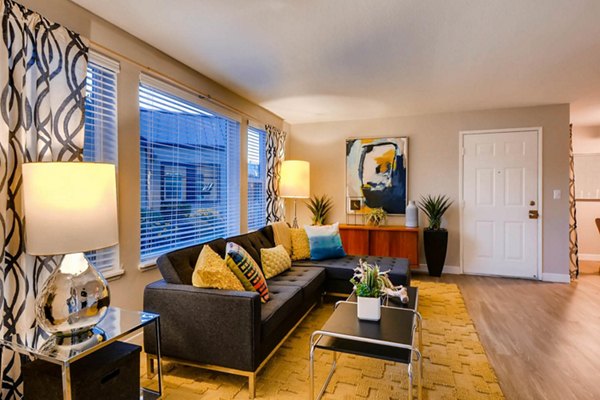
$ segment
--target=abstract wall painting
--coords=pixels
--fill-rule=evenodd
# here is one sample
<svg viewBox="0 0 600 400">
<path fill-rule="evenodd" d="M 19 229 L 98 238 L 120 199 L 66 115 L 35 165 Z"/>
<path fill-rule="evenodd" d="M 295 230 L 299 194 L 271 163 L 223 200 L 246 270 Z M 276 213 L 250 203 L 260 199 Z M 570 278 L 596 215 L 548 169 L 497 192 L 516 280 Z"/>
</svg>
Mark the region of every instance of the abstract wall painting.
<svg viewBox="0 0 600 400">
<path fill-rule="evenodd" d="M 389 214 L 405 214 L 407 200 L 408 137 L 394 137 L 392 138 L 355 138 L 346 140 L 346 184 L 347 210 L 348 214 L 366 212 L 372 208 L 382 208 Z M 358 203 L 354 199 L 362 199 L 360 211 L 355 208 Z"/>
</svg>

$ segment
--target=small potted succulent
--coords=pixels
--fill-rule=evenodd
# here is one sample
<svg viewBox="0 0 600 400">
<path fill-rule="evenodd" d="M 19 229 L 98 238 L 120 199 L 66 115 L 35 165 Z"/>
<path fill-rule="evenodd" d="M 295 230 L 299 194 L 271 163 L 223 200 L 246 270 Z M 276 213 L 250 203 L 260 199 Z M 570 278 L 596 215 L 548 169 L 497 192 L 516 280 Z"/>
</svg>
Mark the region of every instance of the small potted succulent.
<svg viewBox="0 0 600 400">
<path fill-rule="evenodd" d="M 429 275 L 438 277 L 441 276 L 446 257 L 448 238 L 448 231 L 441 227 L 442 217 L 451 205 L 452 201 L 445 195 L 431 196 L 433 195 L 421 196 L 421 198 L 418 205 L 419 209 L 425 213 L 429 220 L 429 225 L 424 230 L 424 248 Z"/>
<path fill-rule="evenodd" d="M 359 267 L 355 269 L 355 273 L 353 277 L 350 281 L 354 286 L 357 297 L 357 315 L 360 320 L 379 321 L 381 317 L 381 296 L 385 293 L 386 283 L 388 281 L 387 272 L 380 272 L 378 265 L 372 265 L 360 259 Z"/>
<path fill-rule="evenodd" d="M 312 218 L 312 225 L 325 225 L 326 223 L 328 213 L 330 212 L 333 206 L 333 202 L 331 198 L 324 195 L 321 197 L 315 195 L 309 199 L 309 200 L 306 204 L 309 209 L 313 215 Z"/>
<path fill-rule="evenodd" d="M 371 208 L 366 215 L 366 221 L 368 225 L 378 226 L 386 222 L 387 216 L 387 212 L 382 208 Z"/>
</svg>

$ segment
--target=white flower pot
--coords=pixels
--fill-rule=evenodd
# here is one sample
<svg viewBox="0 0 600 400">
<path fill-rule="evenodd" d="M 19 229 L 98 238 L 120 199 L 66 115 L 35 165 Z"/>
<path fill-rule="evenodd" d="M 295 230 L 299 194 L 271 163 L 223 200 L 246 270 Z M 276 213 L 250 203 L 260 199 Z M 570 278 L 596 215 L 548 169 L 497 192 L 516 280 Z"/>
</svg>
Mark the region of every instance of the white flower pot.
<svg viewBox="0 0 600 400">
<path fill-rule="evenodd" d="M 363 297 L 357 297 L 357 314 L 358 318 L 362 320 L 375 321 L 379 321 L 381 317 L 381 298 Z"/>
</svg>

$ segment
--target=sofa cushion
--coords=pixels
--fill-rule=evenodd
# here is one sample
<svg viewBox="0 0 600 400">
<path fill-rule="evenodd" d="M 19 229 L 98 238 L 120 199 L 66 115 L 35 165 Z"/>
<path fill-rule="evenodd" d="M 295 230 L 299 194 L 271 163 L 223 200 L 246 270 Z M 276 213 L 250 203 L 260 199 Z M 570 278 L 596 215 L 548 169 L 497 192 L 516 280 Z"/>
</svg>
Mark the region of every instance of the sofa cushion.
<svg viewBox="0 0 600 400">
<path fill-rule="evenodd" d="M 263 235 L 266 238 L 270 245 L 266 247 L 273 247 L 276 245 L 274 237 L 274 231 L 272 226 L 271 225 L 267 225 L 257 231 Z"/>
<path fill-rule="evenodd" d="M 310 260 L 296 261 L 293 262 L 293 267 L 302 267 L 313 266 L 326 268 L 327 280 L 350 280 L 354 273 L 354 269 L 358 267 L 359 260 L 362 259 L 371 264 L 377 264 L 381 271 L 389 271 L 389 277 L 393 284 L 398 285 L 410 285 L 410 272 L 408 259 L 391 257 L 365 256 L 354 256 L 348 255 L 342 258 L 317 261 Z"/>
<path fill-rule="evenodd" d="M 326 276 L 325 269 L 316 267 L 292 267 L 291 269 L 267 281 L 270 286 L 274 285 L 279 286 L 290 286 L 301 287 L 303 294 L 303 301 L 312 303 L 322 294 L 324 281 Z"/>
<path fill-rule="evenodd" d="M 232 242 L 242 246 L 255 261 L 262 268 L 260 257 L 260 248 L 271 248 L 275 246 L 272 239 L 268 238 L 266 227 L 260 230 L 236 236 L 227 239 L 227 242 Z M 270 231 L 272 237 L 272 227 Z"/>
<path fill-rule="evenodd" d="M 289 255 L 282 244 L 275 246 L 277 247 L 260 249 L 261 259 L 264 274 L 266 279 L 274 277 L 291 268 L 291 260 Z"/>
<path fill-rule="evenodd" d="M 266 302 L 270 299 L 268 286 L 261 270 L 251 256 L 239 245 L 232 242 L 227 242 L 225 262 L 226 262 L 228 268 L 232 271 L 242 284 L 247 291 L 257 291 L 261 297 L 261 301 Z"/>
<path fill-rule="evenodd" d="M 245 290 L 242 284 L 232 271 L 227 266 L 225 260 L 218 255 L 210 246 L 204 245 L 198 259 L 193 273 L 192 280 L 193 286 L 203 288 L 211 288 L 227 290 L 243 291 Z"/>
<path fill-rule="evenodd" d="M 180 284 L 192 284 L 192 275 L 199 255 L 204 245 L 208 245 L 220 256 L 224 258 L 226 242 L 223 238 L 219 238 L 203 244 L 191 246 L 170 252 L 157 258 L 157 265 L 163 278 L 167 283 Z"/>
<path fill-rule="evenodd" d="M 273 334 L 277 329 L 286 319 L 297 315 L 298 311 L 301 307 L 303 298 L 301 288 L 296 286 L 273 285 L 270 289 L 271 299 L 269 302 L 261 304 L 261 341 Z"/>
</svg>

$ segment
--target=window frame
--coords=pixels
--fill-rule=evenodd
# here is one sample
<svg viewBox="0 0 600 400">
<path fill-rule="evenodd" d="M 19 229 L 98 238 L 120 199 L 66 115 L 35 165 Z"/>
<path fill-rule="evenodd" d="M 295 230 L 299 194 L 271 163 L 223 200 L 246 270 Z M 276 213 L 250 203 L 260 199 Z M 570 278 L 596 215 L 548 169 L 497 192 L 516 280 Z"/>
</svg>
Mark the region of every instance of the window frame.
<svg viewBox="0 0 600 400">
<path fill-rule="evenodd" d="M 265 128 L 265 124 L 250 120 L 247 125 L 246 134 L 247 139 L 246 154 L 250 151 L 250 129 L 257 131 L 261 134 L 265 134 L 262 141 L 263 145 L 262 149 L 260 147 L 261 139 L 259 136 L 259 152 L 262 150 L 262 154 L 258 154 L 260 158 L 262 156 L 264 164 L 261 171 L 261 181 L 263 185 L 264 202 L 262 211 L 265 217 L 265 218 L 260 227 L 251 226 L 250 199 L 250 161 L 249 156 L 247 162 L 247 169 L 246 180 L 247 186 L 246 201 L 247 221 L 246 221 L 248 233 L 266 226 L 266 205 L 267 197 L 266 199 L 267 167 L 266 153 L 267 133 Z M 260 167 L 260 160 L 259 162 L 259 169 Z"/>
<path fill-rule="evenodd" d="M 90 65 L 113 74 L 111 77 L 114 81 L 114 98 L 111 98 L 111 104 L 114 104 L 114 133 L 114 152 L 110 155 L 106 155 L 103 147 L 100 151 L 100 155 L 96 154 L 92 159 L 85 159 L 85 145 L 83 155 L 84 161 L 93 162 L 105 162 L 114 163 L 116 172 L 118 177 L 118 164 L 119 150 L 118 141 L 119 137 L 118 114 L 118 75 L 120 72 L 120 64 L 119 62 L 90 48 L 88 55 L 88 62 L 86 74 L 86 111 L 84 124 L 88 126 L 87 100 L 91 94 L 87 90 L 89 86 L 93 86 L 87 82 L 90 75 Z M 112 267 L 99 269 L 98 270 L 103 275 L 105 279 L 114 279 L 123 275 L 125 271 L 121 263 L 120 254 L 120 247 L 118 243 L 106 249 L 100 249 L 94 251 L 104 251 L 111 248 L 113 252 Z M 98 129 L 105 134 L 106 127 Z M 95 111 L 94 116 L 97 116 L 98 111 Z M 108 157 L 114 158 L 111 160 L 107 160 Z M 117 194 L 118 192 L 118 179 L 117 180 Z M 86 135 L 89 130 L 85 129 Z"/>
<path fill-rule="evenodd" d="M 181 99 L 198 107 L 200 112 L 228 119 L 237 124 L 238 128 L 235 132 L 239 148 L 234 154 L 228 153 L 224 156 L 228 159 L 234 155 L 237 159 L 237 170 L 235 174 L 240 184 L 243 178 L 241 174 L 241 138 L 242 120 L 240 115 L 203 99 L 200 95 L 144 73 L 140 73 L 140 77 L 138 87 L 149 86 L 171 96 Z M 185 176 L 183 186 L 182 195 L 187 203 L 188 189 L 189 185 L 195 183 L 203 175 L 202 167 L 205 163 L 215 176 L 221 176 L 222 171 L 215 173 L 214 169 L 221 166 L 211 161 L 203 161 L 197 165 L 182 163 L 170 165 L 177 166 L 183 171 Z M 157 255 L 146 259 L 143 255 L 142 242 L 144 234 L 142 224 L 143 193 L 140 191 L 140 237 L 138 245 L 139 255 L 138 269 L 143 270 L 155 268 Z M 142 104 L 140 91 L 138 95 L 138 108 L 140 120 L 140 139 L 139 146 L 141 155 L 143 153 L 142 146 L 152 146 L 148 143 L 142 144 L 142 120 L 141 116 Z M 243 206 L 238 197 L 239 207 L 237 211 L 238 221 L 236 228 L 238 233 L 241 232 L 241 211 Z M 162 175 L 159 179 L 161 188 L 160 203 L 179 200 L 165 200 L 163 190 L 163 179 Z M 215 194 L 216 198 L 212 201 L 218 202 L 225 191 L 216 189 Z M 194 191 L 189 193 L 190 201 L 194 201 L 200 192 Z M 145 181 L 146 177 L 140 176 L 140 184 Z M 140 175 L 142 171 L 142 157 L 140 157 Z M 176 250 L 176 248 L 171 248 L 163 253 Z M 188 244 L 183 244 L 181 248 Z M 224 172 L 227 173 L 227 168 Z"/>
</svg>

